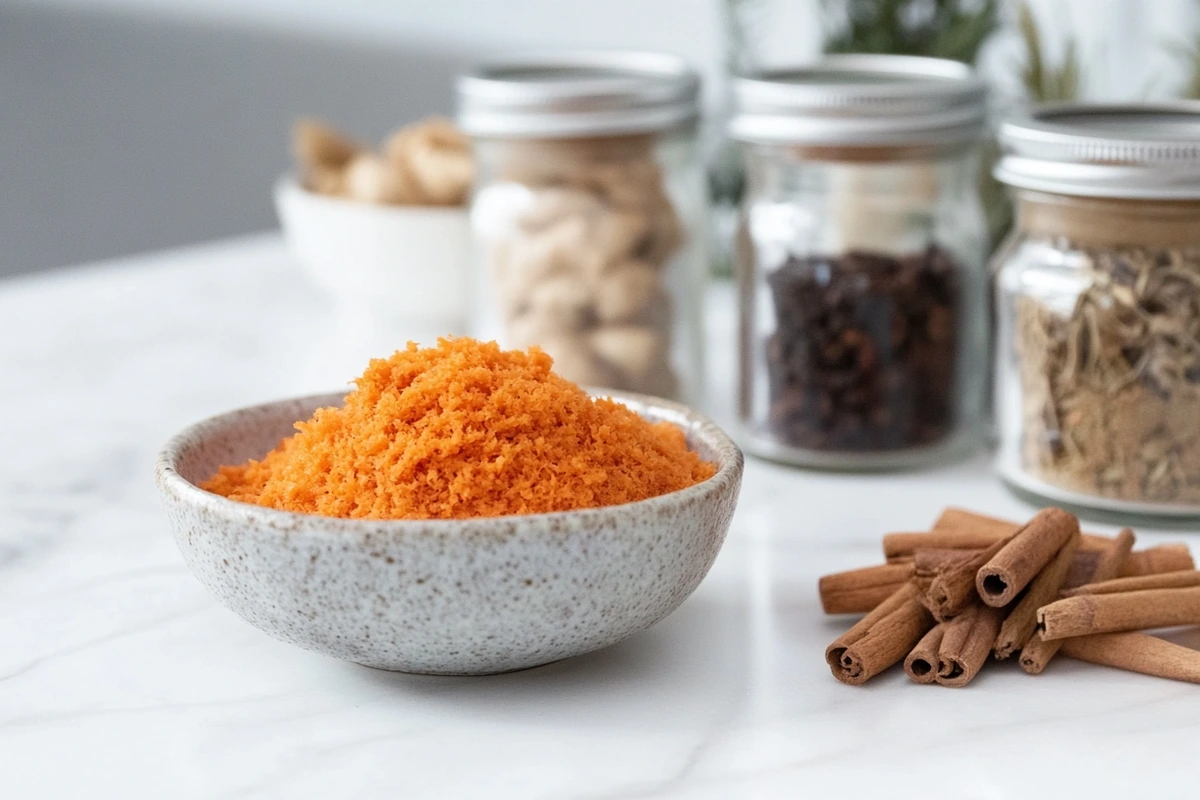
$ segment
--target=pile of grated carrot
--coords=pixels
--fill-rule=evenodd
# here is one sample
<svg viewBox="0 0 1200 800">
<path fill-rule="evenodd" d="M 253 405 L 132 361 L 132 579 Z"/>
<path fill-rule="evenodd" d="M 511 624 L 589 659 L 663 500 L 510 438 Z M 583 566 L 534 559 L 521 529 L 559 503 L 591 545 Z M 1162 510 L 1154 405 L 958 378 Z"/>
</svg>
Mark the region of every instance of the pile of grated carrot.
<svg viewBox="0 0 1200 800">
<path fill-rule="evenodd" d="M 232 499 L 288 511 L 351 518 L 390 519 L 464 518 L 552 512 L 632 502 L 679 490 L 711 477 L 716 468 L 688 449 L 682 430 L 666 422 L 650 424 L 616 401 L 590 398 L 581 388 L 551 372 L 552 359 L 536 347 L 526 352 L 501 350 L 496 344 L 457 338 L 439 340 L 438 347 L 421 349 L 412 343 L 389 358 L 373 360 L 339 408 L 322 408 L 262 460 L 224 467 L 201 487 Z"/>
</svg>

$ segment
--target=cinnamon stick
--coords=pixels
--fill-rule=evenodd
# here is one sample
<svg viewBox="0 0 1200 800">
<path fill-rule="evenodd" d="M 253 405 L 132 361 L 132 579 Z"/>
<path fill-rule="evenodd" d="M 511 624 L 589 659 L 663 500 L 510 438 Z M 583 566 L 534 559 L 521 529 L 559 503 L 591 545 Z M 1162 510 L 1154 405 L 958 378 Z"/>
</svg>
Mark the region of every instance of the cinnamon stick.
<svg viewBox="0 0 1200 800">
<path fill-rule="evenodd" d="M 1162 678 L 1200 684 L 1200 652 L 1138 631 L 1090 635 L 1063 640 L 1062 651 L 1064 655 L 1083 661 Z"/>
<path fill-rule="evenodd" d="M 1187 544 L 1177 543 L 1157 546 L 1140 551 L 1126 553 L 1122 559 L 1118 570 L 1111 578 L 1143 576 L 1195 570 L 1195 563 Z M 1111 550 L 1111 546 L 1102 551 L 1078 552 L 1065 586 L 1072 588 L 1110 578 L 1099 578 L 1095 566 L 1103 555 Z M 1132 548 L 1133 532 L 1126 527 L 1111 542 L 1128 542 Z M 1082 548 L 1086 546 L 1086 534 Z"/>
<path fill-rule="evenodd" d="M 1101 633 L 1148 629 L 1183 625 L 1200 624 L 1200 587 L 1153 589 L 1112 594 L 1080 595 L 1059 600 L 1038 610 L 1038 628 L 1043 639 L 1052 640 Z"/>
<path fill-rule="evenodd" d="M 920 684 L 931 684 L 935 682 L 938 670 L 938 652 L 948 623 L 939 623 L 929 630 L 922 638 L 905 659 L 904 664 L 905 672 L 913 682 Z"/>
<path fill-rule="evenodd" d="M 1013 522 L 1004 535 L 997 535 L 994 530 L 987 529 L 976 531 L 957 529 L 938 530 L 927 532 L 888 533 L 883 536 L 883 546 L 885 558 L 888 563 L 900 563 L 911 559 L 916 551 L 932 549 L 978 550 L 989 546 L 999 540 L 1015 534 L 1021 526 Z M 1081 551 L 1087 553 L 1099 553 L 1111 545 L 1112 538 L 1091 534 L 1082 534 Z"/>
<path fill-rule="evenodd" d="M 934 576 L 921 596 L 921 601 L 939 622 L 951 619 L 969 605 L 977 601 L 976 584 L 976 573 L 1003 549 L 1009 540 L 1001 539 L 986 549 L 977 551 L 963 551 L 957 558 L 941 559 Z M 921 575 L 934 568 L 925 553 L 936 554 L 946 551 L 917 551 L 914 574 Z"/>
<path fill-rule="evenodd" d="M 1172 571 L 1191 571 L 1195 565 L 1190 559 L 1190 553 L 1185 553 L 1186 545 L 1163 545 L 1158 547 L 1127 554 L 1128 561 L 1123 564 L 1117 577 L 1163 574 Z M 1118 539 L 1106 540 L 1105 549 L 1089 549 L 1094 541 L 1084 534 L 1064 586 L 1072 588 L 1094 581 L 1093 575 L 1101 557 Z M 889 564 L 912 564 L 915 560 L 914 552 L 903 555 L 896 555 L 886 558 Z M 947 554 L 978 548 L 957 548 L 944 547 L 935 549 L 919 548 L 917 552 L 924 550 L 941 554 Z"/>
<path fill-rule="evenodd" d="M 881 565 L 846 571 L 821 577 L 819 581 L 819 593 L 824 614 L 864 613 L 869 612 L 894 593 L 913 576 L 913 565 L 908 564 Z"/>
<path fill-rule="evenodd" d="M 1089 580 L 1103 581 L 1120 573 L 1135 541 L 1134 533 L 1126 527 L 1120 532 L 1107 552 L 1100 554 L 1092 570 Z M 1022 669 L 1029 674 L 1041 674 L 1059 651 L 1063 640 L 1044 640 L 1036 635 L 1029 638 L 1022 650 L 1019 663 Z M 1081 555 L 1092 555 L 1077 553 L 1073 563 L 1072 572 L 1078 563 Z M 1068 582 L 1072 579 L 1069 573 Z"/>
<path fill-rule="evenodd" d="M 1094 569 L 1089 582 L 1104 581 L 1115 578 L 1123 572 L 1131 555 L 1136 539 L 1134 532 L 1129 528 L 1123 528 L 1117 535 L 1108 549 L 1101 553 L 1099 560 Z"/>
<path fill-rule="evenodd" d="M 986 564 L 976 574 L 976 587 L 981 598 L 988 606 L 1001 607 L 1009 604 L 1054 557 L 1070 537 L 1079 533 L 1079 525 L 1076 516 L 1057 508 L 1047 508 L 1039 512 Z"/>
<path fill-rule="evenodd" d="M 916 550 L 933 548 L 982 549 L 997 540 L 1016 533 L 1021 526 L 1015 522 L 948 506 L 938 518 L 929 532 L 897 533 L 886 534 L 883 539 L 884 555 L 889 562 L 911 556 Z M 1185 544 L 1163 545 L 1134 555 L 1125 574 L 1146 574 L 1196 568 Z M 1114 538 L 1083 532 L 1080 553 L 1098 553 L 1107 551 Z"/>
<path fill-rule="evenodd" d="M 964 531 L 991 532 L 993 539 L 1004 538 L 1014 533 L 1018 525 L 1009 520 L 990 516 L 957 507 L 950 506 L 945 508 L 935 521 L 932 527 L 933 531 Z"/>
<path fill-rule="evenodd" d="M 917 551 L 920 555 L 919 563 L 917 557 L 911 557 L 908 561 L 912 566 L 912 582 L 917 584 L 917 589 L 924 595 L 940 572 L 950 565 L 957 563 L 965 551 L 947 551 L 947 549 L 936 549 L 936 551 Z"/>
<path fill-rule="evenodd" d="M 1034 634 L 1037 626 L 1037 610 L 1057 598 L 1065 581 L 1080 542 L 1080 536 L 1077 529 L 1070 536 L 1051 561 L 1033 580 L 1022 598 L 1004 620 L 994 644 L 994 652 L 997 659 L 1003 660 L 1022 649 Z"/>
<path fill-rule="evenodd" d="M 826 651 L 826 660 L 835 678 L 848 685 L 860 685 L 904 658 L 935 623 L 929 613 L 919 602 L 915 585 L 909 582 L 891 596 L 830 645 Z"/>
<path fill-rule="evenodd" d="M 946 548 L 931 548 L 916 551 L 913 556 L 906 557 L 907 562 L 914 565 L 914 574 L 924 574 L 931 578 L 935 576 L 940 572 L 961 560 L 964 555 L 970 555 L 981 550 Z"/>
<path fill-rule="evenodd" d="M 976 550 L 986 548 L 1005 536 L 995 536 L 989 531 L 976 531 L 950 530 L 913 533 L 888 533 L 883 536 L 883 546 L 885 558 L 890 562 L 912 556 L 919 550 L 944 549 L 961 550 Z"/>
<path fill-rule="evenodd" d="M 1019 523 L 1009 520 L 990 516 L 955 507 L 946 507 L 933 526 L 933 531 L 964 531 L 986 532 L 996 539 L 1005 538 L 1014 534 L 1022 527 Z M 1099 552 L 1105 550 L 1111 542 L 1111 537 L 1087 533 L 1082 533 L 1080 550 L 1084 552 Z"/>
<path fill-rule="evenodd" d="M 958 688 L 967 685 L 979 672 L 991 651 L 1004 615 L 1003 610 L 977 604 L 964 611 L 957 617 L 947 623 L 938 653 L 938 670 L 936 680 L 939 685 Z"/>
<path fill-rule="evenodd" d="M 1063 591 L 1063 598 L 1081 595 L 1108 594 L 1152 589 L 1183 588 L 1200 586 L 1200 571 L 1188 570 L 1141 576 L 1117 578 L 1109 580 L 1100 580 Z"/>
<path fill-rule="evenodd" d="M 1092 581 L 1096 568 L 1099 563 L 1101 554 L 1097 552 L 1077 552 L 1064 583 L 1064 589 L 1079 586 Z"/>
<path fill-rule="evenodd" d="M 1022 669 L 1036 674 L 1058 653 L 1164 677 L 1200 682 L 1200 654 L 1143 634 L 1116 632 L 1137 627 L 1200 623 L 1200 573 L 1186 544 L 1164 545 L 1133 553 L 1133 533 L 1126 529 L 1114 538 L 1082 533 L 1076 519 L 1060 509 L 1045 509 L 1024 525 L 955 508 L 947 508 L 929 531 L 887 534 L 883 539 L 886 564 L 824 576 L 820 583 L 821 604 L 827 613 L 869 612 L 826 649 L 826 659 L 835 678 L 850 685 L 861 684 L 902 660 L 911 681 L 959 686 L 970 682 L 994 649 L 1001 658 L 1021 646 Z M 1029 636 L 1030 609 L 1036 632 Z"/>
<path fill-rule="evenodd" d="M 951 549 L 929 549 L 918 551 L 910 560 L 913 566 L 913 579 L 922 593 L 927 592 L 934 579 L 943 571 L 959 563 L 966 554 L 977 552 Z"/>
<path fill-rule="evenodd" d="M 1128 553 L 1118 573 L 1112 578 L 1158 574 L 1174 571 L 1194 570 L 1195 566 L 1188 546 L 1184 544 L 1170 544 L 1153 547 L 1142 551 Z M 1100 557 L 1108 548 L 1104 550 L 1079 552 L 1065 586 L 1074 587 L 1097 580 L 1092 575 Z M 1086 534 L 1085 539 L 1080 551 L 1087 547 Z M 1121 534 L 1109 542 L 1114 542 L 1121 538 Z M 1122 534 L 1129 530 L 1124 528 Z"/>
<path fill-rule="evenodd" d="M 1136 576 L 1197 569 L 1188 545 L 1180 543 L 1155 546 L 1143 551 L 1131 553 L 1120 577 Z"/>
</svg>

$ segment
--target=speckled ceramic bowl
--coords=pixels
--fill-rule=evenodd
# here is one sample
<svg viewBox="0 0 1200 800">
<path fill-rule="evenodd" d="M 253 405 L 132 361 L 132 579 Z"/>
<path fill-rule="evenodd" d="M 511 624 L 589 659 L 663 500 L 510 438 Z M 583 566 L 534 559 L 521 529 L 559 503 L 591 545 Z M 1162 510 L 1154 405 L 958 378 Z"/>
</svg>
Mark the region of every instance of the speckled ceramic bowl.
<svg viewBox="0 0 1200 800">
<path fill-rule="evenodd" d="M 680 405 L 638 395 L 612 395 L 650 421 L 666 420 L 686 430 L 690 446 L 719 467 L 715 477 L 685 490 L 630 504 L 560 513 L 461 520 L 407 521 L 348 520 L 283 512 L 228 500 L 195 486 L 222 465 L 261 457 L 318 407 L 341 404 L 341 395 L 315 396 L 252 407 L 218 416 L 188 428 L 168 443 L 157 461 L 157 482 L 176 541 L 190 569 L 221 602 L 260 630 L 307 649 L 381 669 L 440 674 L 488 674 L 527 668 L 603 648 L 649 627 L 677 608 L 705 577 L 723 542 L 735 507 L 743 468 L 743 455 L 729 437 L 708 419 Z"/>
</svg>

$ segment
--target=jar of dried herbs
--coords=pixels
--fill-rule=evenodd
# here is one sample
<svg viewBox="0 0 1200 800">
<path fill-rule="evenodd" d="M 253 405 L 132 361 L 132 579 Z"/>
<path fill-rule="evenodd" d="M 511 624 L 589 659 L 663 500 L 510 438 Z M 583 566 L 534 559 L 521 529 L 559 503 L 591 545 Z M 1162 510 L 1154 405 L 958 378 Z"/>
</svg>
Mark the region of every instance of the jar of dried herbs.
<svg viewBox="0 0 1200 800">
<path fill-rule="evenodd" d="M 471 221 L 481 266 L 476 283 L 474 334 L 515 348 L 539 345 L 554 358 L 556 372 L 579 384 L 696 400 L 703 383 L 699 305 L 707 269 L 701 228 L 707 219 L 705 181 L 696 141 L 699 77 L 675 56 L 648 53 L 601 52 L 530 57 L 484 66 L 459 79 L 459 122 L 473 140 L 477 166 Z"/>
<path fill-rule="evenodd" d="M 927 461 L 967 447 L 977 437 L 984 380 L 986 220 L 977 194 L 978 146 L 985 127 L 985 90 L 968 67 L 955 62 L 917 57 L 834 55 L 808 68 L 759 73 L 736 80 L 732 136 L 741 142 L 749 179 L 742 209 L 737 257 L 740 289 L 740 419 L 745 447 L 759 455 L 802 465 L 839 468 L 896 467 Z"/>
<path fill-rule="evenodd" d="M 996 415 L 1001 442 L 998 465 L 1009 483 L 1059 502 L 1143 513 L 1200 515 L 1200 106 L 1180 104 L 1155 106 L 1055 106 L 1005 124 L 1000 131 L 1005 154 L 995 170 L 998 178 L 1013 188 L 1018 216 L 1016 229 L 997 256 L 994 268 L 997 325 Z"/>
</svg>

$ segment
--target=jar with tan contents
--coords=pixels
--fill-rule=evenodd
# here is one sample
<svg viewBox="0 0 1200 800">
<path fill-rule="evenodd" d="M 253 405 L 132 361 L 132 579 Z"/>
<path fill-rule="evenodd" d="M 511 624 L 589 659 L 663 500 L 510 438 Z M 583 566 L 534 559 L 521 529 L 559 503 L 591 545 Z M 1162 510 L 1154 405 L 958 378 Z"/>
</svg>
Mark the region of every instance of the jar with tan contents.
<svg viewBox="0 0 1200 800">
<path fill-rule="evenodd" d="M 1200 517 L 1200 105 L 1152 106 L 1057 106 L 1005 124 L 1000 135 L 1006 152 L 995 174 L 1014 189 L 1018 216 L 1016 230 L 996 257 L 997 379 L 996 414 L 1001 446 L 998 458 L 1002 474 L 1013 485 L 1059 502 L 1130 512 Z"/>
<path fill-rule="evenodd" d="M 555 359 L 555 369 L 566 378 L 587 385 L 696 400 L 702 379 L 698 308 L 706 266 L 699 231 L 706 211 L 703 175 L 695 146 L 698 78 L 676 57 L 633 53 L 592 53 L 538 58 L 481 68 L 459 81 L 459 124 L 472 136 L 478 169 L 471 216 L 481 267 L 477 291 L 476 334 L 515 348 L 539 345 Z"/>
</svg>

